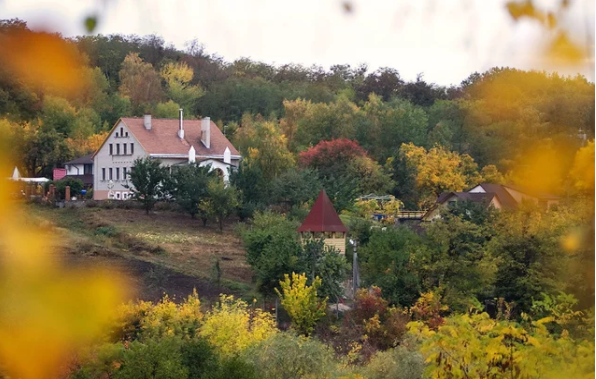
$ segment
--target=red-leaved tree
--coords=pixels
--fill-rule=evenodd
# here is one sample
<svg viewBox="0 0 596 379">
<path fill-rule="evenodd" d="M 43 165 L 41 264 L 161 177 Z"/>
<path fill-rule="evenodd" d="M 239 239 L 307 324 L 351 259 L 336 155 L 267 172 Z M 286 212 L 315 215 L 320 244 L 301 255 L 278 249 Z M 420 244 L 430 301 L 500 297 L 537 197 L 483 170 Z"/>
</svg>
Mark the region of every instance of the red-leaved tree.
<svg viewBox="0 0 596 379">
<path fill-rule="evenodd" d="M 315 146 L 299 154 L 299 162 L 300 166 L 313 168 L 322 171 L 326 171 L 346 167 L 355 157 L 366 157 L 367 153 L 357 142 L 347 139 L 335 139 L 328 141 L 321 141 Z"/>
</svg>

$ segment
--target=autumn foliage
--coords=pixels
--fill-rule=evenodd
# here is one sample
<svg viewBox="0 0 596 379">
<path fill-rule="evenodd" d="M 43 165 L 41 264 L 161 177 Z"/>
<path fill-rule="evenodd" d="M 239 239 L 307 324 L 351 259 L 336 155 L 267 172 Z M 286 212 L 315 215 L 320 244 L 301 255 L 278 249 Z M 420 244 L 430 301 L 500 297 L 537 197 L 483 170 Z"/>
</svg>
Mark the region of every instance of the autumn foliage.
<svg viewBox="0 0 596 379">
<path fill-rule="evenodd" d="M 299 154 L 299 164 L 303 167 L 308 167 L 322 169 L 332 166 L 341 165 L 346 165 L 352 160 L 357 157 L 362 157 L 366 156 L 366 151 L 355 141 L 343 138 L 327 141 L 321 141 L 315 146 Z"/>
</svg>

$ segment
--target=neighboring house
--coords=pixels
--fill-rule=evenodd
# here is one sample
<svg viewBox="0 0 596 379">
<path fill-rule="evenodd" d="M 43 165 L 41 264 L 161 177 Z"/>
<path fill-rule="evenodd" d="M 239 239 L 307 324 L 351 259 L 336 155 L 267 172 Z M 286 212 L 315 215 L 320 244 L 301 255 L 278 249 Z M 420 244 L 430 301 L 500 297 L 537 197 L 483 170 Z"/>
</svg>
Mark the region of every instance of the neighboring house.
<svg viewBox="0 0 596 379">
<path fill-rule="evenodd" d="M 126 187 L 128 175 L 132 169 L 137 158 L 149 157 L 161 160 L 162 164 L 168 166 L 186 164 L 197 162 L 202 166 L 210 165 L 228 182 L 230 169 L 238 166 L 241 157 L 239 153 L 221 132 L 217 126 L 207 117 L 200 120 L 184 120 L 181 109 L 179 119 L 153 119 L 150 114 L 140 118 L 121 118 L 116 124 L 97 152 L 93 155 L 94 193 L 94 199 L 98 200 L 112 198 L 118 200 L 124 200 L 129 198 L 131 192 Z"/>
<path fill-rule="evenodd" d="M 94 183 L 93 168 L 93 154 L 89 154 L 84 156 L 65 163 L 65 169 L 66 171 L 65 176 L 81 180 L 86 188 L 93 187 Z"/>
<path fill-rule="evenodd" d="M 309 213 L 302 224 L 297 230 L 303 239 L 324 237 L 324 243 L 339 250 L 341 254 L 345 254 L 346 236 L 348 230 L 344 225 L 335 210 L 332 203 L 326 194 L 322 189 L 319 196 L 313 205 Z"/>
<path fill-rule="evenodd" d="M 440 211 L 443 207 L 455 205 L 457 201 L 468 201 L 485 205 L 487 208 L 492 206 L 496 209 L 516 209 L 522 202 L 529 201 L 535 202 L 549 209 L 559 201 L 559 197 L 549 194 L 532 192 L 519 186 L 484 183 L 474 187 L 466 192 L 452 192 L 442 193 L 438 198 L 436 204 L 427 211 L 423 218 L 424 221 L 431 221 L 440 217 Z"/>
</svg>

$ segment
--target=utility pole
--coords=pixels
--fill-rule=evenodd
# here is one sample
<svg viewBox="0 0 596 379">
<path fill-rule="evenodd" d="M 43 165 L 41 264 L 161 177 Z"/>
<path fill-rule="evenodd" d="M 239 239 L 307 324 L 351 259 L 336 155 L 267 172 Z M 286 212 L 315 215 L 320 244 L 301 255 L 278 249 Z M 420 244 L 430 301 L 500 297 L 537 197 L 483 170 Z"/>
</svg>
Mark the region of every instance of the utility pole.
<svg viewBox="0 0 596 379">
<path fill-rule="evenodd" d="M 354 301 L 356 297 L 356 293 L 359 286 L 359 270 L 358 265 L 357 244 L 357 240 L 354 240 L 353 243 L 353 293 Z"/>
</svg>

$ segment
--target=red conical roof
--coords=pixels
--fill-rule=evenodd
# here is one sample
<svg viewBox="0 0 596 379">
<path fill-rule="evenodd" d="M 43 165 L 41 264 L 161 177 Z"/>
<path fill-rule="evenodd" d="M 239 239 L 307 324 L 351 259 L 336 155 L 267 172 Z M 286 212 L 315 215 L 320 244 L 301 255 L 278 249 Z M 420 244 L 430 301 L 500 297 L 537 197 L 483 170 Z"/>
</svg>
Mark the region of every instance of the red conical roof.
<svg viewBox="0 0 596 379">
<path fill-rule="evenodd" d="M 300 227 L 298 228 L 298 232 L 348 232 L 348 229 L 343 224 L 335 210 L 332 203 L 326 194 L 322 189 L 310 212 Z"/>
</svg>

